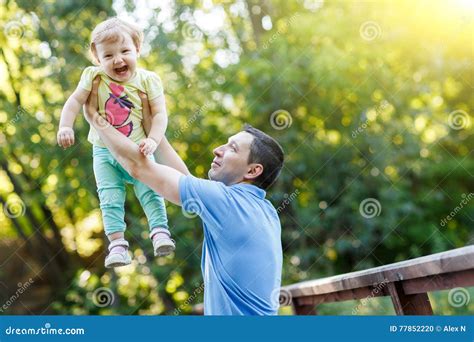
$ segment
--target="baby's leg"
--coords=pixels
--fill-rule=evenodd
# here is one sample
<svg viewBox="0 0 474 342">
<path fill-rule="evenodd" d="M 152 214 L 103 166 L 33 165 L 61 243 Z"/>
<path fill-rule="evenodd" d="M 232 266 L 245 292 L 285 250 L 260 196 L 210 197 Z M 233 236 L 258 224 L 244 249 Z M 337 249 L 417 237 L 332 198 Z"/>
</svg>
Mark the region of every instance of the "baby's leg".
<svg viewBox="0 0 474 342">
<path fill-rule="evenodd" d="M 94 158 L 93 162 L 94 170 L 97 186 L 97 190 L 99 198 L 105 232 L 107 236 L 115 235 L 116 236 L 121 235 L 116 233 L 124 233 L 126 226 L 124 219 L 125 212 L 124 208 L 125 202 L 125 185 L 119 169 L 115 167 L 115 161 L 108 150 L 104 148 L 94 147 Z"/>
<path fill-rule="evenodd" d="M 175 248 L 174 242 L 170 238 L 170 233 L 168 229 L 168 223 L 165 204 L 163 198 L 157 194 L 150 188 L 141 182 L 136 180 L 134 182 L 134 187 L 135 193 L 147 217 L 150 230 L 150 236 L 153 242 L 155 253 L 158 256 L 162 256 L 170 254 Z"/>
<path fill-rule="evenodd" d="M 126 194 L 124 180 L 115 160 L 106 148 L 94 147 L 94 158 L 93 163 L 97 186 L 105 233 L 112 243 L 109 247 L 109 254 L 106 259 L 106 265 L 108 267 L 125 265 L 129 263 L 128 248 L 128 244 L 124 239 L 124 233 L 126 226 L 124 219 L 125 213 L 124 207 Z M 115 253 L 114 258 L 125 259 L 121 262 L 115 263 L 109 265 L 110 256 Z"/>
<path fill-rule="evenodd" d="M 163 198 L 154 192 L 153 190 L 143 183 L 139 181 L 134 181 L 134 190 L 137 197 L 147 217 L 149 226 L 151 231 L 153 228 L 158 227 L 168 229 L 168 223 L 166 209 L 165 204 Z"/>
</svg>

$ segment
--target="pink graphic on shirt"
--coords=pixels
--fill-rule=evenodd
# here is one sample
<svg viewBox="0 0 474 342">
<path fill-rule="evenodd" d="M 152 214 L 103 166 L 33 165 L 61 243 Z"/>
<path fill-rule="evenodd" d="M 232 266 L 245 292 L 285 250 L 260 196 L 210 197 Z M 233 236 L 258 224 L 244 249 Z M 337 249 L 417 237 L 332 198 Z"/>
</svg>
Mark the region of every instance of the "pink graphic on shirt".
<svg viewBox="0 0 474 342">
<path fill-rule="evenodd" d="M 128 137 L 131 133 L 133 129 L 133 122 L 129 122 L 128 124 L 124 125 L 130 117 L 131 112 L 134 107 L 133 103 L 129 100 L 127 95 L 125 94 L 121 96 L 124 91 L 124 87 L 111 82 L 109 87 L 112 92 L 113 93 L 109 93 L 109 97 L 105 104 L 105 111 L 107 114 L 107 121 L 115 127 L 119 131 L 123 134 Z"/>
<path fill-rule="evenodd" d="M 117 130 L 123 134 L 128 137 L 131 133 L 133 129 L 133 124 L 131 121 L 130 123 L 124 126 L 120 127 L 116 127 Z"/>
</svg>

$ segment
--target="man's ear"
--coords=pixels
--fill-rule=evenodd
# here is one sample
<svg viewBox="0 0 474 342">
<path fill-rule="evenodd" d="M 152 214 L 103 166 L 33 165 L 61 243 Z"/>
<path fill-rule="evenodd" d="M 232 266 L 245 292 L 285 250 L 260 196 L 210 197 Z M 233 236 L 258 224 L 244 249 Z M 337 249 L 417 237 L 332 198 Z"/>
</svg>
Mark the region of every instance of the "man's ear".
<svg viewBox="0 0 474 342">
<path fill-rule="evenodd" d="M 253 181 L 263 173 L 263 166 L 262 164 L 254 163 L 249 165 L 247 172 L 244 176 L 244 180 L 248 180 Z"/>
</svg>

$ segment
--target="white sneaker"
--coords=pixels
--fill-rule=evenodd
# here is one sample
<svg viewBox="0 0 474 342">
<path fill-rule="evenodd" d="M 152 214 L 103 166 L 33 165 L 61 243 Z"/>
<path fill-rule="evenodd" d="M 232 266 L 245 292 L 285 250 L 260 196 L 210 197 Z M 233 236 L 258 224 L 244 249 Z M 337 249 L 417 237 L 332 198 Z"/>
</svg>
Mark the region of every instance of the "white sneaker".
<svg viewBox="0 0 474 342">
<path fill-rule="evenodd" d="M 131 264 L 131 258 L 129 254 L 128 249 L 129 245 L 127 241 L 123 239 L 119 239 L 117 240 L 113 240 L 108 247 L 109 253 L 105 259 L 105 268 L 111 268 L 125 266 Z M 115 246 L 122 246 L 126 248 L 126 250 L 122 252 L 110 252 Z"/>
<path fill-rule="evenodd" d="M 168 229 L 162 228 L 154 228 L 151 233 L 150 236 L 152 240 L 153 244 L 154 251 L 154 255 L 159 257 L 168 255 L 172 253 L 175 249 L 175 244 L 174 240 L 170 238 L 170 233 Z M 166 233 L 161 235 L 159 238 L 153 239 L 153 236 L 158 233 Z"/>
</svg>

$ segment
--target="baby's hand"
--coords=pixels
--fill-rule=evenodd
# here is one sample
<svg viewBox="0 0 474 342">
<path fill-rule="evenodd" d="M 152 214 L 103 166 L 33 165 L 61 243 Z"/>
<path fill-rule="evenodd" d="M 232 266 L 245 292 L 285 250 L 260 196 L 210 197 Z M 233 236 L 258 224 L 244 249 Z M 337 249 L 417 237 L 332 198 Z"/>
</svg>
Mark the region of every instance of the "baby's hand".
<svg viewBox="0 0 474 342">
<path fill-rule="evenodd" d="M 73 128 L 67 127 L 60 127 L 57 134 L 57 139 L 58 145 L 64 148 L 67 148 L 73 145 L 75 141 L 74 132 Z"/>
<path fill-rule="evenodd" d="M 151 138 L 146 138 L 142 140 L 139 145 L 140 152 L 144 154 L 145 155 L 149 155 L 153 154 L 157 147 L 158 146 L 155 140 Z"/>
</svg>

